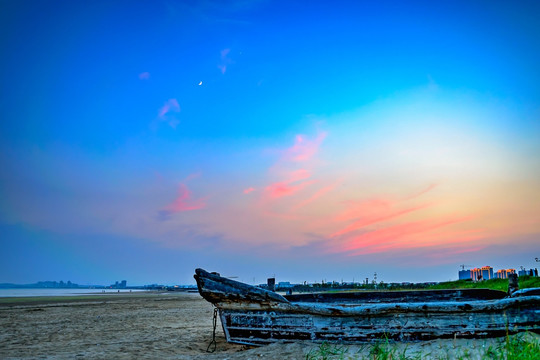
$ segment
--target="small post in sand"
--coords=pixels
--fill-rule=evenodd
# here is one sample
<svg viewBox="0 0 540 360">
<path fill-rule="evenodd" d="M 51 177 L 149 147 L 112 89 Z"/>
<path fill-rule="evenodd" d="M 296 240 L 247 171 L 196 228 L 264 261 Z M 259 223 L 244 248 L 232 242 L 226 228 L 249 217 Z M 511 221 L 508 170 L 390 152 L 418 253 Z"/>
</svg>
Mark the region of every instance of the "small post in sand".
<svg viewBox="0 0 540 360">
<path fill-rule="evenodd" d="M 514 273 L 510 273 L 512 274 L 508 274 L 509 283 L 508 288 L 508 295 L 511 295 L 519 289 L 518 279 L 518 275 Z"/>
</svg>

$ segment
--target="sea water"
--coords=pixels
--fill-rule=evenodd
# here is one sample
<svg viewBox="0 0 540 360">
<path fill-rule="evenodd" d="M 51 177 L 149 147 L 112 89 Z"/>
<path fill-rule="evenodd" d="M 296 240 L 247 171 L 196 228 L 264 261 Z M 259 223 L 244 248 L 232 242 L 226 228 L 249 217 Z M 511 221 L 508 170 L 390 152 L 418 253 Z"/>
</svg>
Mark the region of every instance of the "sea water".
<svg viewBox="0 0 540 360">
<path fill-rule="evenodd" d="M 109 294 L 114 293 L 122 293 L 137 292 L 148 291 L 143 289 L 91 289 L 69 288 L 64 288 L 60 289 L 54 288 L 48 288 L 44 289 L 40 288 L 33 289 L 30 288 L 26 289 L 0 289 L 0 297 L 27 297 L 50 296 L 65 296 L 88 295 L 93 295 L 107 293 Z"/>
</svg>

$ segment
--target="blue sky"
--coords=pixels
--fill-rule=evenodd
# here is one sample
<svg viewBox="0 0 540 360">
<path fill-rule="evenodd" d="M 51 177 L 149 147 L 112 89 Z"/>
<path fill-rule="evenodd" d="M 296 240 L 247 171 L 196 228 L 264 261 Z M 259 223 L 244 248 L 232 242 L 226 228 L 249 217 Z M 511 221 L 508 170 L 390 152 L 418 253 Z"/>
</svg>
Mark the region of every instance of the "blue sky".
<svg viewBox="0 0 540 360">
<path fill-rule="evenodd" d="M 539 233 L 540 168 L 537 159 L 540 148 L 540 26 L 537 20 L 540 8 L 537 2 L 362 2 L 172 1 L 138 2 L 1 1 L 0 21 L 1 71 L 0 124 L 0 247 L 7 260 L 0 267 L 0 282 L 29 282 L 50 279 L 105 283 L 125 278 L 132 283 L 159 282 L 190 282 L 195 266 L 262 280 L 273 273 L 297 281 L 331 278 L 365 277 L 377 270 L 385 281 L 445 280 L 454 276 L 460 263 L 501 267 L 533 266 L 529 255 L 540 250 L 534 239 Z"/>
</svg>

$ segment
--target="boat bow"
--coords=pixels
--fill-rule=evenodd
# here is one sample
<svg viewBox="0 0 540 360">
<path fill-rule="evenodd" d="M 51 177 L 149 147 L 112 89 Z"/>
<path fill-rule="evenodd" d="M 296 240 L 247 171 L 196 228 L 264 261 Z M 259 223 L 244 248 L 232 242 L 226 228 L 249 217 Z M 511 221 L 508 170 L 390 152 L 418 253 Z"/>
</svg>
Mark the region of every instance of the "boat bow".
<svg viewBox="0 0 540 360">
<path fill-rule="evenodd" d="M 211 273 L 199 268 L 197 268 L 194 276 L 201 296 L 213 304 L 224 303 L 239 302 L 267 304 L 284 303 L 289 303 L 289 301 L 279 294 L 260 288 L 222 277 L 216 273 Z"/>
</svg>

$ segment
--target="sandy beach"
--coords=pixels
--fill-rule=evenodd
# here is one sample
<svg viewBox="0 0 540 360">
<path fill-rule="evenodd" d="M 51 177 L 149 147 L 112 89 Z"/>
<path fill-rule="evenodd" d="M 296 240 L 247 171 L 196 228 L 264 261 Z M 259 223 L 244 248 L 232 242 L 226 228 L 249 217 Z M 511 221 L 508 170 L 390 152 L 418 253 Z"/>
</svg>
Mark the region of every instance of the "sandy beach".
<svg viewBox="0 0 540 360">
<path fill-rule="evenodd" d="M 274 344 L 267 346 L 251 348 L 227 343 L 219 323 L 216 335 L 217 345 L 215 353 L 205 352 L 212 338 L 212 306 L 197 294 L 189 293 L 157 293 L 137 294 L 126 294 L 56 299 L 41 298 L 37 299 L 15 300 L 6 298 L 0 299 L 0 359 L 134 359 L 305 359 L 307 355 L 318 349 L 320 345 L 308 342 Z M 457 339 L 452 340 L 394 344 L 398 351 L 407 353 L 422 352 L 425 358 L 455 358 L 465 351 L 474 359 L 490 346 L 497 346 L 500 339 Z M 372 345 L 364 346 L 344 346 L 345 358 L 356 359 L 369 354 Z"/>
</svg>

